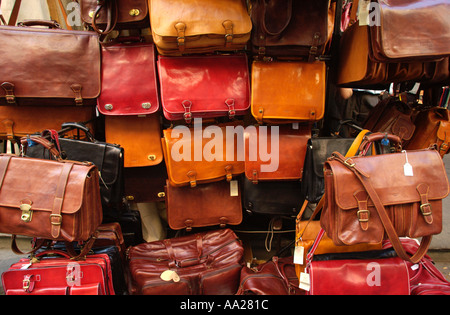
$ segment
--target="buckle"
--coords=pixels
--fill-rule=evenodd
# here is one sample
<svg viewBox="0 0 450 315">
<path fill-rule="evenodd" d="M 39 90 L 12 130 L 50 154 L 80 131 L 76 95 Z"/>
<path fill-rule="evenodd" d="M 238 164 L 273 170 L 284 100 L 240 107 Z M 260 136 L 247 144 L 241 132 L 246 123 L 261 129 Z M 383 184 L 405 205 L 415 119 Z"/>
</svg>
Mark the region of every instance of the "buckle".
<svg viewBox="0 0 450 315">
<path fill-rule="evenodd" d="M 359 222 L 368 222 L 370 217 L 370 211 L 368 210 L 359 210 L 358 212 L 357 210 L 357 215 Z M 360 214 L 361 213 L 363 213 L 361 212 L 367 213 L 367 219 L 361 219 Z"/>
<path fill-rule="evenodd" d="M 351 165 L 348 161 L 352 159 L 350 156 L 348 159 L 347 157 L 344 161 L 344 164 L 351 168 L 355 166 L 355 163 L 352 161 Z"/>
<path fill-rule="evenodd" d="M 51 214 L 50 217 L 50 223 L 53 225 L 58 226 L 62 224 L 62 216 L 59 214 Z M 59 222 L 54 222 L 52 221 L 52 217 L 56 217 L 59 218 Z"/>
<path fill-rule="evenodd" d="M 425 216 L 432 215 L 432 211 L 431 210 L 432 208 L 430 203 L 425 203 L 420 205 L 420 210 L 422 214 L 423 215 Z M 424 212 L 424 207 L 425 207 L 428 206 L 430 210 L 429 212 Z"/>
</svg>

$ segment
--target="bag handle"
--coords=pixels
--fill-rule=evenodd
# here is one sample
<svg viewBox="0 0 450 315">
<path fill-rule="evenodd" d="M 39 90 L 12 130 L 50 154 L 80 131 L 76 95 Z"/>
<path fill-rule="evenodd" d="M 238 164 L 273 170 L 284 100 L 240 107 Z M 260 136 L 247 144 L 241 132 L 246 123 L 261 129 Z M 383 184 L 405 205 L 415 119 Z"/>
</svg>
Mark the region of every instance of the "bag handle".
<svg viewBox="0 0 450 315">
<path fill-rule="evenodd" d="M 91 25 L 96 32 L 101 35 L 106 35 L 112 32 L 115 28 L 117 24 L 118 18 L 118 5 L 116 0 L 97 0 L 97 6 L 94 12 Z M 106 8 L 107 19 L 107 23 L 105 31 L 100 30 L 97 24 L 97 18 L 100 11 L 104 8 Z"/>
<path fill-rule="evenodd" d="M 33 20 L 26 20 L 18 23 L 17 26 L 22 27 L 42 26 L 48 27 L 51 29 L 62 29 L 60 25 L 57 21 L 53 20 L 37 20 L 31 19 Z"/>
<path fill-rule="evenodd" d="M 266 1 L 264 0 L 260 0 L 260 5 L 263 9 L 262 8 L 261 19 L 261 25 L 264 32 L 272 36 L 280 35 L 287 27 L 289 24 L 292 18 L 292 0 L 282 0 L 279 2 L 287 2 L 287 12 L 288 14 L 286 22 L 279 30 L 273 31 L 269 31 L 269 30 L 266 25 Z"/>
<path fill-rule="evenodd" d="M 399 238 L 383 204 L 367 176 L 361 171 L 360 171 L 355 163 L 351 163 L 346 162 L 346 158 L 336 151 L 334 154 L 334 160 L 339 161 L 355 174 L 355 175 L 361 182 L 375 206 L 377 212 L 379 216 L 386 233 L 399 257 L 414 264 L 418 263 L 423 258 L 427 251 L 431 242 L 432 236 L 428 235 L 423 237 L 420 245 L 415 254 L 409 256 L 406 252 Z"/>
<path fill-rule="evenodd" d="M 22 152 L 25 153 L 30 141 L 36 142 L 36 143 L 40 144 L 46 149 L 54 156 L 56 160 L 61 161 L 62 159 L 60 153 L 57 149 L 53 143 L 43 137 L 37 136 L 26 136 L 28 137 L 23 137 L 21 138 Z"/>
</svg>

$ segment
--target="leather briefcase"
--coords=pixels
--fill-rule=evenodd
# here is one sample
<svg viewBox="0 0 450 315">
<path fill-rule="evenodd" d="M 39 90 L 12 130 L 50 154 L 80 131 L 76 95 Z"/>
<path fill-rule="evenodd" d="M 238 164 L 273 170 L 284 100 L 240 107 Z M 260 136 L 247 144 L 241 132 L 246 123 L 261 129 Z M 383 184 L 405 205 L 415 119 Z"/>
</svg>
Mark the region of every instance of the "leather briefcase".
<svg viewBox="0 0 450 315">
<path fill-rule="evenodd" d="M 58 158 L 75 161 L 84 162 L 91 162 L 96 166 L 99 172 L 99 180 L 100 190 L 103 212 L 104 217 L 110 215 L 114 217 L 118 215 L 124 192 L 124 176 L 123 172 L 124 166 L 124 149 L 118 145 L 114 144 L 97 141 L 90 132 L 88 128 L 81 124 L 65 123 L 62 128 L 71 127 L 84 131 L 90 141 L 84 141 L 59 137 L 56 140 L 57 146 L 60 151 Z M 55 159 L 47 148 L 55 144 L 48 142 L 45 147 L 37 143 L 32 146 L 28 145 L 26 156 L 34 158 L 47 159 Z"/>
<path fill-rule="evenodd" d="M 154 166 L 160 164 L 163 159 L 163 153 L 161 145 L 161 130 L 160 117 L 157 113 L 149 115 L 123 115 L 117 116 L 111 115 L 105 116 L 105 138 L 108 143 L 112 143 L 119 144 L 124 150 L 124 168 L 135 167 L 141 167 Z"/>
<path fill-rule="evenodd" d="M 241 0 L 218 1 L 204 0 L 197 1 L 159 0 L 149 0 L 151 28 L 154 42 L 160 54 L 167 55 L 177 55 L 195 53 L 207 53 L 217 51 L 232 51 L 244 49 L 250 38 L 252 27 L 251 19 L 247 11 L 246 2 Z"/>
<path fill-rule="evenodd" d="M 293 257 L 280 257 L 274 256 L 271 260 L 256 267 L 252 268 L 245 266 L 242 268 L 240 278 L 240 283 L 237 295 L 304 295 L 306 291 L 299 289 L 299 280 L 296 276 L 293 261 Z"/>
<path fill-rule="evenodd" d="M 73 31 L 58 29 L 48 29 L 24 27 L 0 26 L 0 39 L 2 43 L 0 50 L 2 71 L 0 75 L 0 105 L 20 105 L 45 106 L 54 105 L 58 106 L 71 105 L 95 105 L 101 88 L 100 75 L 101 62 L 100 47 L 97 34 L 93 32 L 83 31 Z M 56 27 L 56 22 L 48 22 L 43 24 Z M 16 50 L 20 46 L 21 54 Z"/>
<path fill-rule="evenodd" d="M 248 63 L 246 55 L 242 54 L 235 55 L 194 56 L 184 57 L 175 57 L 159 56 L 158 63 L 159 80 L 161 88 L 161 99 L 164 116 L 169 120 L 183 120 L 188 124 L 196 117 L 204 118 L 225 117 L 232 119 L 236 116 L 245 114 L 250 107 L 250 88 Z"/>
<path fill-rule="evenodd" d="M 100 113 L 107 115 L 147 115 L 156 113 L 159 109 L 159 100 L 155 59 L 154 44 L 129 41 L 110 44 L 110 43 L 102 45 L 102 82 L 101 93 L 98 99 L 97 107 Z M 126 38 L 119 41 L 126 41 Z"/>
<path fill-rule="evenodd" d="M 450 146 L 450 120 L 448 108 L 434 107 L 419 112 L 415 118 L 414 122 L 415 126 L 415 131 L 411 139 L 404 149 L 408 150 L 423 149 L 436 145 L 438 151 L 442 157 L 449 152 Z"/>
<path fill-rule="evenodd" d="M 149 16 L 147 0 L 80 0 L 80 7 L 81 17 L 84 22 L 90 26 L 97 32 L 105 35 L 116 29 L 137 29 L 149 27 Z"/>
<path fill-rule="evenodd" d="M 291 125 L 271 126 L 257 126 L 253 128 L 249 126 L 244 130 L 245 160 L 245 176 L 255 184 L 261 181 L 269 181 L 290 180 L 297 181 L 302 179 L 303 167 L 307 146 L 306 145 L 311 136 L 311 125 L 302 125 L 295 124 Z M 266 155 L 270 151 L 270 159 L 265 161 Z"/>
<path fill-rule="evenodd" d="M 199 233 L 147 243 L 140 244 L 130 248 L 128 253 L 131 289 L 129 294 L 138 295 L 231 295 L 236 293 L 239 285 L 240 272 L 243 266 L 243 248 L 240 241 L 231 229 L 222 229 Z"/>
<path fill-rule="evenodd" d="M 301 62 L 272 62 L 254 61 L 252 65 L 251 92 L 251 111 L 254 118 L 259 122 L 302 121 L 317 121 L 323 118 L 325 109 L 325 95 L 326 67 L 324 62 L 315 62 L 311 63 Z"/>
<path fill-rule="evenodd" d="M 244 173 L 245 167 L 244 158 L 239 156 L 238 152 L 243 152 L 243 148 L 242 142 L 235 140 L 234 134 L 232 138 L 226 136 L 227 134 L 226 128 L 231 128 L 240 127 L 239 125 L 231 124 L 229 125 L 201 127 L 197 126 L 190 128 L 183 126 L 163 130 L 162 146 L 170 185 L 177 186 L 184 186 L 189 185 L 194 188 L 198 183 L 203 183 L 217 181 L 224 179 L 231 181 L 234 176 Z M 206 144 L 211 150 L 210 141 L 220 141 L 222 145 L 222 152 L 218 149 L 219 145 L 215 148 L 216 152 L 209 154 L 205 148 Z M 218 140 L 212 140 L 206 136 L 210 136 L 214 133 Z M 195 154 L 201 148 L 201 156 L 199 157 Z M 233 155 L 226 152 L 232 148 L 233 148 Z M 201 138 L 195 135 L 201 131 Z M 182 154 L 180 148 L 184 149 Z"/>
<path fill-rule="evenodd" d="M 229 183 L 223 179 L 222 181 L 202 184 L 192 188 L 188 186 L 180 187 L 173 187 L 167 181 L 166 190 L 166 202 L 167 220 L 170 228 L 174 230 L 186 229 L 186 231 L 191 231 L 193 227 L 220 226 L 222 229 L 228 225 L 239 225 L 242 221 L 242 207 L 240 183 L 236 180 Z"/>
<path fill-rule="evenodd" d="M 35 257 L 30 259 L 26 258 L 21 259 L 2 274 L 2 284 L 6 295 L 115 295 L 113 283 L 110 259 L 107 254 L 98 254 L 88 255 L 85 260 L 78 261 L 74 262 L 64 251 L 56 250 L 49 250 L 38 253 Z"/>
<path fill-rule="evenodd" d="M 325 231 L 322 229 L 319 233 L 310 251 L 307 256 L 307 266 L 305 272 L 301 274 L 300 281 L 300 287 L 306 290 L 309 295 L 410 295 L 410 289 L 409 272 L 405 261 L 395 255 L 395 251 L 391 250 L 379 250 L 360 253 L 353 253 L 314 255 L 321 238 Z"/>
<path fill-rule="evenodd" d="M 370 156 L 361 156 L 346 158 L 337 152 L 324 164 L 325 184 L 325 202 L 323 211 L 321 215 L 321 226 L 325 229 L 328 236 L 338 245 L 348 245 L 360 243 L 377 243 L 384 239 L 385 232 L 391 241 L 397 253 L 402 259 L 416 263 L 421 259 L 426 252 L 430 244 L 432 236 L 441 232 L 442 228 L 442 199 L 449 194 L 449 185 L 442 159 L 437 151 L 433 149 L 425 149 Z M 407 256 L 398 239 L 403 236 L 414 238 L 423 237 L 420 249 L 413 257 Z M 365 137 L 368 143 L 383 139 L 386 135 L 381 133 L 376 133 Z M 388 140 L 400 143 L 399 137 L 390 136 Z"/>
<path fill-rule="evenodd" d="M 334 28 L 335 3 L 329 3 L 332 1 L 324 1 L 260 0 L 250 0 L 251 8 L 251 17 L 253 25 L 253 30 L 251 40 L 253 53 L 263 56 L 278 57 L 293 57 L 297 58 L 302 57 L 307 60 L 312 61 L 325 53 Z"/>
<path fill-rule="evenodd" d="M 0 233 L 14 234 L 53 240 L 70 241 L 86 241 L 95 233 L 102 220 L 102 207 L 99 186 L 99 176 L 97 167 L 91 163 L 68 161 L 56 161 L 5 155 L 0 155 L 0 161 L 2 176 L 0 196 Z M 42 138 L 31 136 L 30 139 L 34 142 L 41 143 Z M 51 147 L 52 153 L 57 157 L 57 151 Z M 28 139 L 24 139 L 21 145 L 26 145 Z M 26 180 L 17 181 L 21 178 L 26 178 Z"/>
</svg>

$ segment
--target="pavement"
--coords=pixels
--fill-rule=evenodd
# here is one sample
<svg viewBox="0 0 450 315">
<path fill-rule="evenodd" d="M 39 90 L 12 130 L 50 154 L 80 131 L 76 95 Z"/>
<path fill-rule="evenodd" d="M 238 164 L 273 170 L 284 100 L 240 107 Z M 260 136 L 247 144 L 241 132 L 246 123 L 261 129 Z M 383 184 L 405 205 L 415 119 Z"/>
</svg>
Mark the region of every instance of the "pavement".
<svg viewBox="0 0 450 315">
<path fill-rule="evenodd" d="M 443 228 L 440 234 L 433 236 L 432 242 L 428 253 L 435 263 L 436 267 L 441 271 L 448 281 L 450 281 L 450 196 L 443 200 Z M 0 274 L 7 270 L 12 264 L 17 262 L 19 259 L 28 257 L 26 255 L 18 255 L 12 252 L 11 247 L 11 239 L 9 235 L 0 234 Z M 30 249 L 30 239 L 25 237 L 17 237 L 17 243 L 20 249 L 25 252 Z M 450 155 L 446 155 L 444 158 L 444 162 L 448 176 L 450 177 Z M 0 282 L 0 295 L 4 295 L 3 287 Z"/>
</svg>

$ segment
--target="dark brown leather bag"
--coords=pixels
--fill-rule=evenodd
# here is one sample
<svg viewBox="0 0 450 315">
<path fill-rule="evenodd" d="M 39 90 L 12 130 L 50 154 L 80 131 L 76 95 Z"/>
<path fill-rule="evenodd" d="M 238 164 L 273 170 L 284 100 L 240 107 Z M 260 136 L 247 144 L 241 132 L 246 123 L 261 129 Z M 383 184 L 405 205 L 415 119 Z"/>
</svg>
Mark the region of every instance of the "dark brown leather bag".
<svg viewBox="0 0 450 315">
<path fill-rule="evenodd" d="M 25 27 L 0 26 L 0 44 L 1 65 L 2 70 L 0 74 L 0 105 L 30 105 L 34 106 L 95 105 L 99 94 L 101 85 L 100 78 L 100 46 L 98 40 L 98 36 L 95 32 L 54 29 L 58 26 L 56 22 L 37 22 L 33 21 L 22 25 L 42 25 L 51 26 L 52 29 Z M 20 53 L 17 52 L 20 46 Z"/>
<path fill-rule="evenodd" d="M 240 272 L 243 266 L 243 248 L 240 241 L 231 229 L 220 229 L 211 231 L 187 235 L 182 237 L 140 244 L 131 248 L 128 252 L 128 261 L 131 278 L 130 283 L 131 289 L 129 294 L 138 295 L 231 295 L 236 293 L 239 285 Z"/>
<path fill-rule="evenodd" d="M 99 188 L 99 177 L 97 168 L 93 164 L 68 161 L 55 161 L 1 154 L 0 159 L 0 232 L 4 233 L 22 235 L 52 240 L 71 241 L 86 241 L 95 233 L 102 220 L 102 207 Z M 30 139 L 47 147 L 56 156 L 58 155 L 55 147 L 42 137 L 31 136 Z M 27 146 L 27 137 L 21 141 L 23 145 Z"/>
<path fill-rule="evenodd" d="M 167 219 L 170 228 L 175 230 L 184 229 L 190 231 L 194 227 L 198 227 L 213 226 L 217 225 L 223 228 L 227 225 L 239 225 L 242 221 L 242 210 L 240 182 L 236 180 L 231 182 L 222 181 L 198 185 L 192 188 L 188 186 L 180 187 L 173 187 L 167 180 L 166 191 L 166 197 Z"/>
<path fill-rule="evenodd" d="M 336 245 L 349 245 L 361 243 L 378 243 L 383 240 L 386 233 L 399 257 L 405 260 L 417 263 L 427 251 L 431 241 L 432 235 L 439 234 L 442 229 L 442 199 L 449 194 L 449 184 L 442 159 L 437 151 L 433 149 L 427 149 L 369 156 L 361 156 L 346 158 L 337 152 L 324 164 L 325 184 L 325 199 L 323 211 L 321 215 L 321 226 Z M 399 238 L 404 236 L 415 238 L 422 237 L 421 245 L 417 252 L 411 257 L 407 255 L 401 244 Z M 376 133 L 366 136 L 367 143 L 382 140 L 386 135 L 382 133 Z M 395 136 L 389 135 L 388 139 L 400 144 L 400 139 Z M 361 146 L 365 145 L 364 140 Z"/>
</svg>

